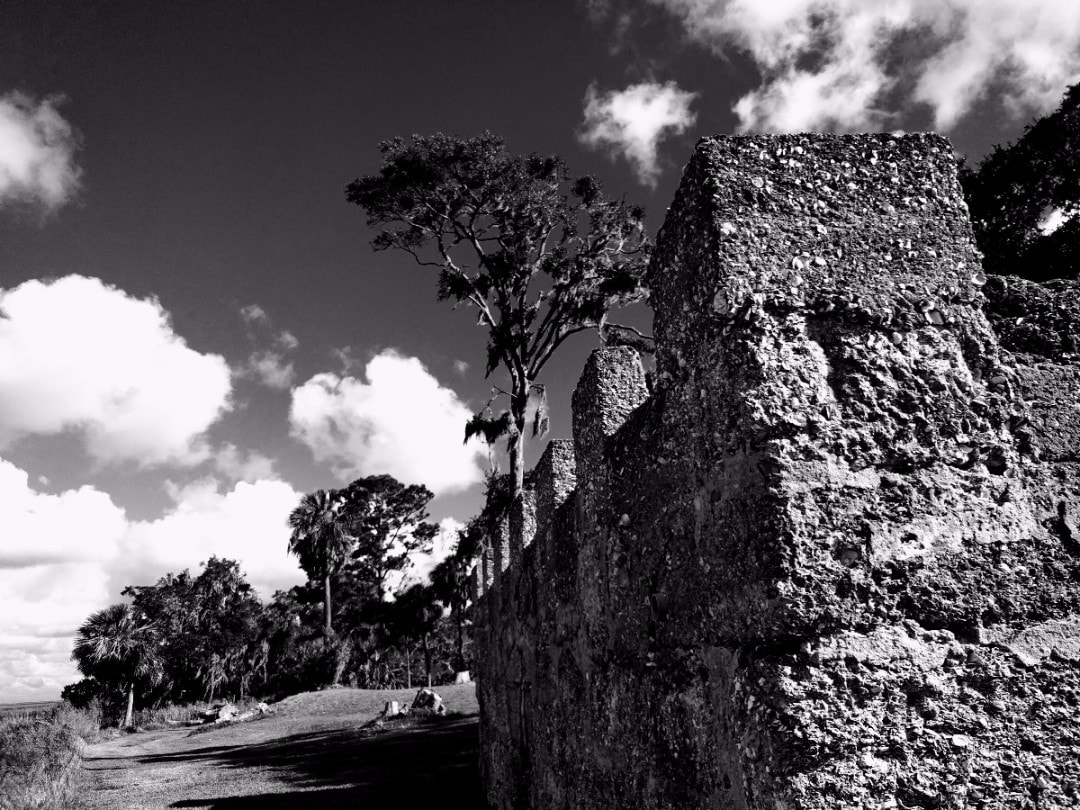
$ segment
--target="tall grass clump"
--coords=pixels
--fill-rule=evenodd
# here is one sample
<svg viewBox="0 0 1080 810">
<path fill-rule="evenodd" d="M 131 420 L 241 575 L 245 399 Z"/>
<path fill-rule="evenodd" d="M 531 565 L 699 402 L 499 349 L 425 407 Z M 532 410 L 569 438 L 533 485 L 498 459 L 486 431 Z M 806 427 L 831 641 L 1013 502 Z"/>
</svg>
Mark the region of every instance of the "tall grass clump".
<svg viewBox="0 0 1080 810">
<path fill-rule="evenodd" d="M 0 719 L 0 810 L 72 810 L 80 806 L 78 783 L 83 747 L 97 737 L 100 726 L 100 715 L 96 708 L 76 710 L 67 703 L 53 709 Z"/>
</svg>

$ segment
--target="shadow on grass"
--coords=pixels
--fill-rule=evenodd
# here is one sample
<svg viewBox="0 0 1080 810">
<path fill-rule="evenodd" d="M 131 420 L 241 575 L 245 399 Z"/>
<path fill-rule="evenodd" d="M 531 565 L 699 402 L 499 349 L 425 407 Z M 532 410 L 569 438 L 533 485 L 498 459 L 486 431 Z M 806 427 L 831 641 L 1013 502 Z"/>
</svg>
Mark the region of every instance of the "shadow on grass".
<svg viewBox="0 0 1080 810">
<path fill-rule="evenodd" d="M 459 807 L 463 810 L 485 810 L 478 769 L 478 728 L 475 716 L 388 732 L 371 736 L 357 729 L 302 734 L 250 746 L 214 746 L 186 752 L 140 758 L 143 762 L 202 761 L 207 765 L 229 768 L 274 768 L 276 777 L 294 785 L 297 791 L 217 798 L 183 799 L 169 806 L 177 808 L 212 808 L 216 810 L 280 810 L 284 808 L 391 807 L 398 808 Z"/>
</svg>

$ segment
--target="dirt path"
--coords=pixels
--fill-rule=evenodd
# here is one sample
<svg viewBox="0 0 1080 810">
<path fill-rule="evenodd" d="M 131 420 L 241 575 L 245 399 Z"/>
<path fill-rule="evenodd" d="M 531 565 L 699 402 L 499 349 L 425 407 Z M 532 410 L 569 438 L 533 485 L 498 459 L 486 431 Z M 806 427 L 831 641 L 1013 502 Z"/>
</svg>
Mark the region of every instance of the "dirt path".
<svg viewBox="0 0 1080 810">
<path fill-rule="evenodd" d="M 407 699 L 413 693 L 339 690 L 298 696 L 285 701 L 277 717 L 196 734 L 187 729 L 172 729 L 127 735 L 89 747 L 84 759 L 88 788 L 85 801 L 90 810 L 157 810 L 161 808 L 213 808 L 217 810 L 276 810 L 284 808 L 392 807 L 396 810 L 451 806 L 470 810 L 483 808 L 477 765 L 478 728 L 475 713 L 434 724 L 369 736 L 359 728 L 376 715 L 373 707 L 389 699 Z M 438 689 L 452 709 L 475 712 L 475 701 L 470 686 Z"/>
</svg>

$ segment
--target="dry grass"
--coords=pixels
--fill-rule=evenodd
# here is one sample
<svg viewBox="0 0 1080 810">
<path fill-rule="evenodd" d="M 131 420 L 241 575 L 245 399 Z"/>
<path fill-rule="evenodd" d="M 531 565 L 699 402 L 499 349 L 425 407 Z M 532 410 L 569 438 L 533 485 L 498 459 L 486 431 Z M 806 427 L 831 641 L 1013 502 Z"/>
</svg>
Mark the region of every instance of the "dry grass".
<svg viewBox="0 0 1080 810">
<path fill-rule="evenodd" d="M 10 716 L 0 720 L 0 810 L 73 810 L 80 806 L 78 783 L 82 749 L 99 735 L 100 715 L 95 711 L 76 710 L 64 703 L 58 707 L 46 711 Z"/>
</svg>

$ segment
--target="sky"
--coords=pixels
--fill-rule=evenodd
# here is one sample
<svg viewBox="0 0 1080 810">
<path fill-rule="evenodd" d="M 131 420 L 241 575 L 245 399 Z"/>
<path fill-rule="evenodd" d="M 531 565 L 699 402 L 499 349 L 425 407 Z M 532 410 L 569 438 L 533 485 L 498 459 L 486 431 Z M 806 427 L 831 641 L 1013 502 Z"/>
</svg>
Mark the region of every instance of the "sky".
<svg viewBox="0 0 1080 810">
<path fill-rule="evenodd" d="M 125 584 L 146 584 L 217 555 L 238 560 L 263 598 L 305 579 L 286 548 L 286 517 L 304 493 L 381 472 L 430 487 L 444 554 L 457 527 L 476 512 L 489 457 L 481 446 L 462 444 L 463 422 L 487 400 L 493 381 L 483 376 L 484 334 L 470 315 L 437 302 L 434 277 L 404 256 L 373 252 L 362 211 L 344 202 L 344 184 L 379 167 L 378 142 L 412 134 L 498 132 L 514 153 L 558 153 L 575 173 L 599 176 L 608 192 L 645 205 L 651 233 L 659 228 L 694 142 L 703 135 L 804 131 L 941 131 L 973 163 L 1057 105 L 1066 87 L 1080 79 L 1080 5 L 1073 0 L 599 0 L 536 3 L 456 2 L 147 2 L 6 0 L 0 4 L 0 702 L 52 699 L 78 676 L 69 656 L 73 631 L 88 614 L 117 600 Z M 552 436 L 569 436 L 569 395 L 596 336 L 583 333 L 547 369 Z M 618 317 L 647 331 L 650 313 L 642 306 Z M 439 554 L 416 561 L 414 577 L 429 569 Z"/>
</svg>

